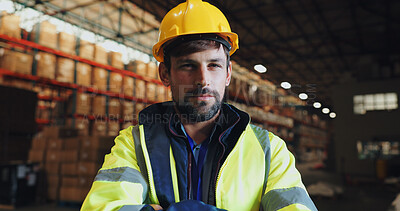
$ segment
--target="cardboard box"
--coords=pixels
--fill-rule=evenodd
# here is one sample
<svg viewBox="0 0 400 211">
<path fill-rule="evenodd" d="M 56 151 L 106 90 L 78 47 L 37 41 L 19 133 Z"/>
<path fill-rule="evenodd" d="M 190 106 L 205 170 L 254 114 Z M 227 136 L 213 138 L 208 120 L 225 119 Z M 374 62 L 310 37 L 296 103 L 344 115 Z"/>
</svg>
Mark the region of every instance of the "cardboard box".
<svg viewBox="0 0 400 211">
<path fill-rule="evenodd" d="M 77 176 L 62 176 L 61 179 L 61 186 L 66 187 L 79 187 L 79 177 Z"/>
<path fill-rule="evenodd" d="M 0 84 L 2 84 L 4 86 L 13 87 L 21 89 L 29 90 L 32 91 L 33 89 L 33 85 L 31 81 L 25 81 L 18 79 L 6 78 L 8 79 L 2 78 L 0 78 Z"/>
<path fill-rule="evenodd" d="M 91 135 L 94 136 L 105 136 L 107 131 L 107 129 L 106 122 L 101 120 L 95 120 L 92 125 L 91 131 Z"/>
<path fill-rule="evenodd" d="M 135 97 L 139 99 L 145 99 L 146 97 L 146 85 L 145 81 L 138 79 L 136 79 L 135 82 Z"/>
<path fill-rule="evenodd" d="M 76 119 L 75 122 L 75 128 L 78 129 L 78 135 L 81 136 L 89 136 L 89 120 L 86 118 L 82 119 Z"/>
<path fill-rule="evenodd" d="M 156 101 L 156 93 L 157 85 L 154 83 L 148 82 L 146 88 L 146 99 L 152 101 Z"/>
<path fill-rule="evenodd" d="M 109 90 L 109 91 L 117 93 L 120 93 L 122 88 L 122 80 L 123 78 L 121 74 L 114 72 L 110 72 Z"/>
<path fill-rule="evenodd" d="M 57 48 L 57 34 L 56 25 L 52 24 L 48 21 L 44 21 L 39 23 L 34 26 L 31 35 L 31 40 L 43 46 L 55 49 Z"/>
<path fill-rule="evenodd" d="M 147 64 L 141 61 L 137 60 L 131 63 L 131 64 L 133 67 L 134 72 L 142 76 L 146 76 L 147 74 Z"/>
<path fill-rule="evenodd" d="M 64 143 L 62 139 L 58 138 L 49 138 L 48 140 L 48 144 L 47 148 L 50 150 L 60 150 L 64 148 Z"/>
<path fill-rule="evenodd" d="M 64 163 L 69 163 L 78 162 L 79 158 L 79 150 L 75 149 L 70 149 L 72 150 L 65 150 L 61 151 L 61 162 Z"/>
<path fill-rule="evenodd" d="M 61 150 L 47 150 L 46 153 L 46 162 L 49 163 L 59 163 L 61 160 Z"/>
<path fill-rule="evenodd" d="M 108 64 L 108 58 L 107 51 L 102 47 L 98 45 L 94 45 L 94 61 L 102 64 Z"/>
<path fill-rule="evenodd" d="M 122 125 L 121 130 L 124 129 L 128 128 L 129 127 L 135 125 L 131 122 L 124 122 Z"/>
<path fill-rule="evenodd" d="M 51 138 L 55 139 L 59 138 L 63 138 L 76 137 L 78 133 L 77 129 L 71 128 L 71 127 L 53 126 L 47 126 L 43 128 L 43 137 L 50 139 Z"/>
<path fill-rule="evenodd" d="M 73 176 L 77 176 L 78 174 L 78 164 L 77 162 L 75 163 L 62 163 L 61 166 L 61 175 Z"/>
<path fill-rule="evenodd" d="M 80 175 L 78 178 L 78 183 L 79 187 L 81 187 L 90 188 L 92 185 L 94 181 L 94 178 L 96 177 L 88 176 L 84 176 Z"/>
<path fill-rule="evenodd" d="M 157 64 L 154 62 L 149 62 L 147 65 L 147 76 L 151 78 L 156 79 L 158 78 L 158 71 Z"/>
<path fill-rule="evenodd" d="M 94 67 L 92 73 L 92 82 L 93 88 L 100 90 L 106 91 L 107 89 L 107 83 L 108 71 L 104 69 L 96 67 Z"/>
<path fill-rule="evenodd" d="M 106 96 L 97 95 L 93 97 L 92 110 L 93 115 L 96 117 L 104 117 L 106 114 Z"/>
<path fill-rule="evenodd" d="M 47 179 L 47 185 L 50 187 L 59 187 L 60 185 L 61 180 L 59 175 L 55 174 L 50 174 L 52 175 L 46 175 Z"/>
<path fill-rule="evenodd" d="M 82 161 L 95 162 L 101 164 L 104 162 L 104 158 L 106 154 L 110 153 L 110 149 L 88 149 L 86 148 L 85 150 L 81 150 L 80 153 L 80 160 Z"/>
<path fill-rule="evenodd" d="M 90 95 L 86 93 L 77 93 L 76 98 L 76 102 L 75 113 L 78 114 L 85 115 L 90 114 L 91 109 L 91 105 L 92 101 Z"/>
<path fill-rule="evenodd" d="M 80 144 L 81 138 L 79 137 L 75 137 L 71 138 L 65 138 L 63 139 L 64 147 L 65 150 L 79 150 L 80 148 Z"/>
<path fill-rule="evenodd" d="M 59 200 L 63 201 L 74 202 L 83 202 L 86 196 L 89 191 L 89 189 L 87 188 L 74 187 L 70 187 L 62 186 L 60 189 L 59 196 Z"/>
<path fill-rule="evenodd" d="M 133 92 L 134 88 L 134 78 L 129 76 L 124 76 L 123 79 L 123 88 L 122 93 L 127 96 L 134 96 Z"/>
<path fill-rule="evenodd" d="M 124 64 L 122 60 L 122 54 L 118 52 L 113 52 L 112 50 L 109 54 L 109 57 L 111 66 L 115 67 L 119 69 L 124 69 Z"/>
<path fill-rule="evenodd" d="M 124 121 L 131 121 L 137 118 L 135 115 L 135 106 L 134 102 L 130 101 L 123 101 L 122 104 L 122 117 Z"/>
<path fill-rule="evenodd" d="M 107 135 L 110 136 L 118 136 L 120 129 L 120 125 L 118 121 L 110 121 L 108 122 L 108 126 Z"/>
<path fill-rule="evenodd" d="M 19 39 L 21 39 L 21 38 L 20 17 L 14 14 L 6 14 L 8 13 L 4 11 L 3 10 L 1 14 L 0 25 L 0 34 L 5 34 L 5 35 Z"/>
<path fill-rule="evenodd" d="M 4 54 L 1 56 L 0 63 L 0 67 L 4 69 L 19 73 L 26 74 L 32 74 L 32 70 L 33 56 L 28 54 L 18 52 L 9 50 L 4 50 Z"/>
<path fill-rule="evenodd" d="M 47 148 L 47 139 L 42 136 L 38 136 L 40 137 L 35 137 L 32 141 L 31 149 L 38 150 L 43 150 Z"/>
<path fill-rule="evenodd" d="M 35 58 L 37 60 L 36 75 L 40 77 L 51 79 L 55 79 L 56 63 L 56 56 L 52 54 L 43 52 L 38 52 Z"/>
<path fill-rule="evenodd" d="M 67 32 L 59 32 L 58 35 L 58 48 L 59 50 L 72 55 L 75 55 L 76 50 L 76 38 L 74 35 L 66 33 Z"/>
<path fill-rule="evenodd" d="M 57 138 L 59 137 L 60 127 L 61 126 L 47 126 L 43 128 L 43 132 L 42 133 L 44 138 Z"/>
<path fill-rule="evenodd" d="M 75 64 L 74 60 L 66 58 L 61 57 L 57 57 L 57 63 L 56 80 L 61 82 L 70 83 L 74 83 Z"/>
<path fill-rule="evenodd" d="M 77 75 L 76 80 L 76 84 L 87 87 L 91 86 L 92 71 L 92 67 L 89 64 L 83 63 L 78 62 L 76 68 L 76 73 Z"/>
<path fill-rule="evenodd" d="M 156 94 L 157 98 L 156 101 L 163 102 L 166 100 L 166 87 L 162 85 L 157 85 L 157 96 Z"/>
<path fill-rule="evenodd" d="M 43 150 L 31 149 L 30 151 L 29 149 L 28 161 L 33 162 L 43 162 L 45 159 L 45 150 Z"/>
<path fill-rule="evenodd" d="M 94 44 L 84 40 L 80 40 L 79 51 L 79 56 L 86 59 L 93 60 L 94 56 Z"/>
<path fill-rule="evenodd" d="M 90 150 L 88 151 L 99 150 L 106 150 L 110 151 L 111 147 L 114 145 L 114 141 L 115 137 L 113 136 L 92 136 L 90 137 L 82 138 L 81 145 L 81 151 Z"/>
<path fill-rule="evenodd" d="M 166 97 L 167 98 L 166 101 L 172 101 L 172 94 L 171 89 L 167 88 L 169 89 L 166 89 L 167 94 Z"/>
<path fill-rule="evenodd" d="M 58 175 L 60 172 L 60 163 L 56 162 L 58 163 L 46 163 L 45 166 L 45 170 L 47 175 L 49 175 L 53 174 Z"/>
<path fill-rule="evenodd" d="M 78 167 L 78 173 L 81 177 L 81 175 L 87 176 L 91 176 L 94 177 L 97 173 L 101 166 L 101 164 L 94 162 L 79 162 Z"/>
<path fill-rule="evenodd" d="M 89 134 L 89 119 L 87 118 L 67 118 L 66 121 L 66 127 L 73 128 L 73 126 L 76 131 L 77 129 L 77 136 L 88 136 Z"/>
<path fill-rule="evenodd" d="M 59 187 L 48 187 L 47 190 L 47 199 L 50 200 L 55 201 L 59 199 Z"/>
<path fill-rule="evenodd" d="M 112 118 L 117 119 L 121 117 L 121 100 L 118 98 L 110 98 L 108 104 L 108 112 L 109 118 Z"/>
<path fill-rule="evenodd" d="M 138 119 L 139 117 L 139 113 L 147 106 L 145 104 L 141 103 L 136 103 L 135 106 L 135 112 Z"/>
</svg>

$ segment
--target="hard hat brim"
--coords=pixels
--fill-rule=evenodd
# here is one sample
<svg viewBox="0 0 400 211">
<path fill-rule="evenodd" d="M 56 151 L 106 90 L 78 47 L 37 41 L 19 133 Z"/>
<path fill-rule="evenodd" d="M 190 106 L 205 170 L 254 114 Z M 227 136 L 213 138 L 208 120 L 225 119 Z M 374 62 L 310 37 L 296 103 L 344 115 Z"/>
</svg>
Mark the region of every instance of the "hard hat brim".
<svg viewBox="0 0 400 211">
<path fill-rule="evenodd" d="M 159 42 L 154 45 L 152 51 L 153 49 L 153 55 L 156 59 L 156 60 L 160 62 L 164 62 L 164 48 L 167 47 L 162 45 L 169 43 L 175 39 L 181 36 L 189 35 L 202 34 L 215 34 L 227 41 L 231 46 L 231 48 L 229 54 L 231 55 L 239 48 L 238 41 L 238 36 L 236 33 L 232 32 L 218 32 L 212 33 L 214 32 L 208 33 L 203 33 L 188 33 L 170 37 Z"/>
</svg>

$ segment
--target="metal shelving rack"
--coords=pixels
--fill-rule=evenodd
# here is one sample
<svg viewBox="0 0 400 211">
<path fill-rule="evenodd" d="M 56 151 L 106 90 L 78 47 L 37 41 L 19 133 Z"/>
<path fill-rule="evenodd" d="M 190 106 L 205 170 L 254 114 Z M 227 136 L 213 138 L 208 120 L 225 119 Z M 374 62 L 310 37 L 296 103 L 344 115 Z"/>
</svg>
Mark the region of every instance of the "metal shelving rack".
<svg viewBox="0 0 400 211">
<path fill-rule="evenodd" d="M 7 44 L 8 48 L 21 48 L 27 51 L 41 51 L 53 54 L 57 56 L 68 58 L 73 60 L 76 62 L 80 62 L 88 64 L 94 67 L 99 67 L 107 70 L 110 72 L 120 73 L 123 77 L 127 76 L 132 77 L 138 80 L 142 80 L 148 83 L 154 83 L 158 85 L 162 85 L 161 81 L 134 73 L 130 71 L 116 68 L 110 65 L 101 64 L 91 60 L 85 59 L 75 55 L 71 55 L 64 52 L 43 46 L 27 40 L 10 37 L 6 35 L 0 34 L 0 41 Z M 60 82 L 54 79 L 49 79 L 36 76 L 32 70 L 33 74 L 23 74 L 0 68 L 0 75 L 26 80 L 45 85 L 49 85 L 53 87 L 57 87 L 69 89 L 73 91 L 73 96 L 77 93 L 92 93 L 98 95 L 103 95 L 107 97 L 117 98 L 140 103 L 151 104 L 156 103 L 156 101 L 149 100 L 145 98 L 139 98 L 132 96 L 127 96 L 123 94 L 110 91 L 99 90 L 92 87 L 81 86 L 74 83 L 68 83 Z M 39 96 L 39 99 L 46 100 L 52 100 L 60 101 L 65 100 L 59 97 Z M 52 121 L 44 119 L 37 119 L 37 124 L 48 124 Z M 76 114 L 73 111 L 72 118 L 81 118 L 84 116 Z M 89 120 L 93 120 L 96 118 L 92 115 L 85 115 Z M 125 121 L 122 119 L 118 119 L 119 124 Z M 105 117 L 104 119 L 108 121 L 111 119 Z M 76 75 L 76 67 L 75 69 L 75 77 Z"/>
</svg>

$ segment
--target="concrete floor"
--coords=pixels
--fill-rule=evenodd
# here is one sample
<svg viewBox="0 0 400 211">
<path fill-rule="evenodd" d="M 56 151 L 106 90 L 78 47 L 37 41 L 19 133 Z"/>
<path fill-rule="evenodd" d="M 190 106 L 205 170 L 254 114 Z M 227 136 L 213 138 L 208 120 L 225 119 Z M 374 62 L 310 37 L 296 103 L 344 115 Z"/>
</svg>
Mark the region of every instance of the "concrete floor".
<svg viewBox="0 0 400 211">
<path fill-rule="evenodd" d="M 349 185 L 344 183 L 343 179 L 339 175 L 322 170 L 312 170 L 311 165 L 301 164 L 297 166 L 303 177 L 303 182 L 307 187 L 320 181 L 331 184 L 343 188 L 343 194 L 333 197 L 311 196 L 318 209 L 322 211 L 338 211 L 336 210 L 345 211 L 388 211 L 392 202 L 396 197 L 397 194 L 400 193 L 400 189 L 389 185 L 385 185 L 378 181 L 361 182 L 358 184 Z"/>
<path fill-rule="evenodd" d="M 299 164 L 297 166 L 302 175 L 304 184 L 307 186 L 321 181 L 343 187 L 343 194 L 332 198 L 316 196 L 318 197 L 312 197 L 314 202 L 319 210 L 324 211 L 338 211 L 336 210 L 345 211 L 388 211 L 389 208 L 396 195 L 400 192 L 400 189 L 395 187 L 381 184 L 377 182 L 360 184 L 358 185 L 344 185 L 340 177 L 332 173 L 321 170 L 312 170 L 310 164 Z M 54 204 L 24 207 L 16 209 L 18 211 L 74 211 L 79 210 L 79 206 L 75 204 Z"/>
</svg>

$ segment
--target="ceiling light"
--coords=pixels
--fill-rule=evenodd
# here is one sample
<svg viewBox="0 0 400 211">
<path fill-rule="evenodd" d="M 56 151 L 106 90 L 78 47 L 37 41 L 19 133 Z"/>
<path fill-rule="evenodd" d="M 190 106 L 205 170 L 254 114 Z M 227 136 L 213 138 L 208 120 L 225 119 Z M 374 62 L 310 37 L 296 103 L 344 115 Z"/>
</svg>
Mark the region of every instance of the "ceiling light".
<svg viewBox="0 0 400 211">
<path fill-rule="evenodd" d="M 335 112 L 331 112 L 329 115 L 332 119 L 336 117 L 336 113 Z"/>
<path fill-rule="evenodd" d="M 281 85 L 282 88 L 286 89 L 290 89 L 291 88 L 291 84 L 288 82 L 282 82 Z"/>
<path fill-rule="evenodd" d="M 324 114 L 327 114 L 331 111 L 327 108 L 323 108 L 322 111 Z"/>
<path fill-rule="evenodd" d="M 309 96 L 305 93 L 301 93 L 300 92 L 299 97 L 301 100 L 306 100 L 308 97 Z"/>
<path fill-rule="evenodd" d="M 265 73 L 267 70 L 268 69 L 264 66 L 260 64 L 258 64 L 254 66 L 254 68 L 257 72 L 261 73 Z"/>
<path fill-rule="evenodd" d="M 317 108 L 321 108 L 321 103 L 317 102 L 314 102 L 313 105 L 313 107 L 319 109 Z"/>
</svg>

